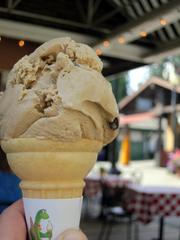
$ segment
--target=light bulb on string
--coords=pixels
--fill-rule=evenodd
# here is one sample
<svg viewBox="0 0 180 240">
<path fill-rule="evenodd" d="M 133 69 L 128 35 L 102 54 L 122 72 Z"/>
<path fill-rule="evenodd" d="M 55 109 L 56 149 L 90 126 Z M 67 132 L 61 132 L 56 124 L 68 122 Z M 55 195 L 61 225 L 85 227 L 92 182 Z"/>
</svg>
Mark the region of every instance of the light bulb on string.
<svg viewBox="0 0 180 240">
<path fill-rule="evenodd" d="M 23 47 L 25 44 L 24 40 L 20 40 L 18 43 L 19 47 Z"/>
<path fill-rule="evenodd" d="M 167 25 L 167 20 L 163 18 L 160 19 L 160 24 L 163 26 Z"/>
<path fill-rule="evenodd" d="M 102 55 L 102 50 L 98 48 L 97 50 L 96 48 L 96 53 L 98 56 Z"/>
<path fill-rule="evenodd" d="M 118 39 L 118 43 L 120 44 L 124 44 L 125 42 L 125 38 L 122 36 L 121 35 Z"/>
<path fill-rule="evenodd" d="M 141 31 L 140 34 L 141 37 L 147 37 L 147 32 L 143 31 Z"/>
<path fill-rule="evenodd" d="M 103 41 L 103 45 L 105 48 L 109 47 L 110 43 L 108 40 L 104 40 L 106 41 Z"/>
</svg>

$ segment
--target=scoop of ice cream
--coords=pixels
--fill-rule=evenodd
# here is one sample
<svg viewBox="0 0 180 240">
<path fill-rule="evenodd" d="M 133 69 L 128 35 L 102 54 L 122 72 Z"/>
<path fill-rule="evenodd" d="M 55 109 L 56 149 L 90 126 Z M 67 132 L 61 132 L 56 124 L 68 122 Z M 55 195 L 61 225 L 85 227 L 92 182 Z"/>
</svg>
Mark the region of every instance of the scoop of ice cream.
<svg viewBox="0 0 180 240">
<path fill-rule="evenodd" d="M 5 91 L 0 100 L 0 139 L 19 138 L 28 138 L 32 137 L 50 139 L 57 139 L 63 141 L 76 141 L 82 138 L 93 139 L 101 141 L 106 144 L 114 139 L 117 134 L 118 122 L 118 111 L 116 102 L 112 92 L 111 85 L 101 74 L 102 67 L 102 63 L 93 50 L 86 45 L 77 43 L 69 38 L 57 38 L 45 43 L 38 48 L 31 54 L 20 59 L 14 66 L 9 75 Z"/>
</svg>

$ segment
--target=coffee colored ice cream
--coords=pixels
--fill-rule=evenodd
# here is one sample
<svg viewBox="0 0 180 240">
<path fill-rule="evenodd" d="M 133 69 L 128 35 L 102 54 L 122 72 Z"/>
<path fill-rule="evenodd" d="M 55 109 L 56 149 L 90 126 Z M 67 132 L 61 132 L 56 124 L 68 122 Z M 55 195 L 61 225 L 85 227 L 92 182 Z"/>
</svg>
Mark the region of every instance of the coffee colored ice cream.
<svg viewBox="0 0 180 240">
<path fill-rule="evenodd" d="M 0 100 L 0 139 L 21 138 L 30 138 L 49 139 L 74 142 L 83 139 L 81 138 L 98 140 L 106 144 L 112 141 L 117 134 L 118 122 L 118 111 L 116 102 L 112 92 L 111 85 L 101 74 L 102 67 L 102 63 L 93 50 L 86 45 L 77 43 L 69 38 L 57 38 L 43 44 L 31 54 L 20 59 L 14 66 L 9 75 L 5 91 Z"/>
</svg>

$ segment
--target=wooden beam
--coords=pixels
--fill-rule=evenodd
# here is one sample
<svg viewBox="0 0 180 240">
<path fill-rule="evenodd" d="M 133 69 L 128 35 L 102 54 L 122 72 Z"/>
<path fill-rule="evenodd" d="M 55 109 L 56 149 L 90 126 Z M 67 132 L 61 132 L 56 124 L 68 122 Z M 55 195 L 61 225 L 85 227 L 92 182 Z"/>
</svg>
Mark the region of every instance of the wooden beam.
<svg viewBox="0 0 180 240">
<path fill-rule="evenodd" d="M 150 50 L 144 47 L 136 46 L 132 44 L 121 44 L 123 45 L 117 44 L 118 45 L 109 44 L 111 45 L 107 48 L 106 48 L 103 46 L 101 46 L 101 49 L 104 56 L 108 56 L 128 60 L 140 62 L 144 62 L 143 58 L 141 57 L 144 55 L 148 55 L 150 52 Z"/>
<path fill-rule="evenodd" d="M 144 60 L 144 62 L 149 63 L 160 61 L 160 60 L 169 56 L 175 55 L 179 55 L 180 53 L 180 38 L 171 41 L 163 44 L 161 46 L 158 50 L 154 50 L 150 52 L 149 53 L 142 56 Z"/>
<path fill-rule="evenodd" d="M 167 23 L 169 24 L 176 21 L 180 18 L 180 11 L 179 13 L 180 5 L 180 0 L 173 0 L 166 4 L 165 4 L 141 17 L 116 29 L 108 39 L 111 47 L 104 49 L 102 42 L 98 42 L 94 45 L 95 49 L 99 47 L 102 51 L 102 53 L 108 56 L 111 56 L 144 62 L 150 62 L 155 61 L 166 56 L 170 53 L 171 54 L 179 54 L 179 49 L 175 46 L 170 46 L 156 50 L 156 52 L 152 52 L 146 48 L 141 48 L 137 46 L 129 44 L 127 44 L 139 38 L 140 38 L 140 32 L 143 31 L 150 33 L 162 27 L 160 24 L 160 19 L 162 18 L 166 19 Z M 122 35 L 125 40 L 125 44 L 118 44 L 118 38 Z M 157 51 L 159 55 L 158 54 L 158 59 L 154 57 Z M 147 59 L 143 59 L 144 56 Z M 175 52 L 178 50 L 178 53 Z"/>
<path fill-rule="evenodd" d="M 161 17 L 162 18 L 166 19 L 167 23 L 169 24 L 176 21 L 176 20 L 180 19 L 180 14 L 179 10 L 180 6 L 180 1 L 178 0 L 173 0 L 168 3 L 163 5 L 156 9 L 135 20 L 123 25 L 120 24 L 120 28 L 119 26 L 111 35 L 109 39 L 112 41 L 112 40 L 116 39 L 116 41 L 119 36 L 124 36 L 126 43 L 129 42 L 133 41 L 139 38 L 141 36 L 139 35 L 141 31 L 145 31 L 148 33 L 150 33 L 156 30 L 161 28 L 160 21 Z"/>
<path fill-rule="evenodd" d="M 47 27 L 30 24 L 19 22 L 12 21 L 8 20 L 0 19 L 0 36 L 13 37 L 11 38 L 30 40 L 34 42 L 44 42 L 49 40 L 53 38 L 62 37 L 70 37 L 75 40 L 75 41 L 84 43 L 91 44 L 96 40 L 96 38 L 86 35 L 64 30 L 59 30 Z"/>
<path fill-rule="evenodd" d="M 51 23 L 61 24 L 65 26 L 69 26 L 76 27 L 83 29 L 87 29 L 88 28 L 91 30 L 97 31 L 103 34 L 107 34 L 110 32 L 109 29 L 105 28 L 97 28 L 93 26 L 90 26 L 87 24 L 73 21 L 55 17 L 44 15 L 38 13 L 34 13 L 20 10 L 14 9 L 9 9 L 4 7 L 0 7 L 0 13 L 9 13 L 15 16 L 18 16 L 25 17 L 42 21 L 47 21 Z"/>
<path fill-rule="evenodd" d="M 58 37 L 65 37 L 70 36 L 70 37 L 78 42 L 86 43 L 87 44 L 92 45 L 98 39 L 87 35 L 71 32 L 72 31 L 59 30 L 41 26 L 18 22 L 8 20 L 0 19 L 0 36 L 10 37 L 12 38 L 29 40 L 35 42 L 39 42 L 39 43 L 50 40 L 50 39 Z M 110 46 L 110 52 L 108 52 L 108 49 L 102 47 L 103 53 L 103 55 L 112 56 L 110 57 L 120 58 L 133 61 L 142 62 L 143 62 L 141 56 L 149 53 L 148 49 L 131 45 L 124 45 L 126 46 L 117 45 L 116 47 Z"/>
<path fill-rule="evenodd" d="M 164 106 L 163 111 L 163 113 L 172 113 L 173 112 L 173 108 L 172 105 L 167 105 L 169 106 Z M 180 104 L 176 104 L 175 108 L 176 110 L 176 112 L 180 112 Z"/>
</svg>

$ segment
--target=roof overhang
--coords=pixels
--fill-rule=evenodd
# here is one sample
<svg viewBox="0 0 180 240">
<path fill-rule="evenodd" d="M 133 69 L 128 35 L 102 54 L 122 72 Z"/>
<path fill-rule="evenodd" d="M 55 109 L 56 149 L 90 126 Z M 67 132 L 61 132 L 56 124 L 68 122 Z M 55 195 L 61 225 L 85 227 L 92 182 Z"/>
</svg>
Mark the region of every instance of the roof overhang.
<svg viewBox="0 0 180 240">
<path fill-rule="evenodd" d="M 0 36 L 4 36 L 16 39 L 23 39 L 41 43 L 53 38 L 69 36 L 78 42 L 86 43 L 94 47 L 94 49 L 100 48 L 102 52 L 103 57 L 108 57 L 116 60 L 116 64 L 112 61 L 110 66 L 111 70 L 106 73 L 111 74 L 126 70 L 120 67 L 122 60 L 131 62 L 130 68 L 159 61 L 167 56 L 180 54 L 180 16 L 179 12 L 180 8 L 180 0 L 165 0 L 161 1 L 155 0 L 122 1 L 112 0 L 95 0 L 82 1 L 84 0 L 68 1 L 64 0 L 44 1 L 43 6 L 39 6 L 39 1 L 33 0 L 29 1 L 15 0 L 0 1 Z M 103 40 L 107 40 L 111 43 L 108 47 L 104 47 Z M 119 37 L 123 37 L 126 41 L 121 44 L 117 41 Z M 160 25 L 160 19 L 166 19 L 166 25 Z M 144 31 L 147 35 L 144 37 L 140 34 Z M 119 68 L 113 68 L 117 64 Z"/>
</svg>

